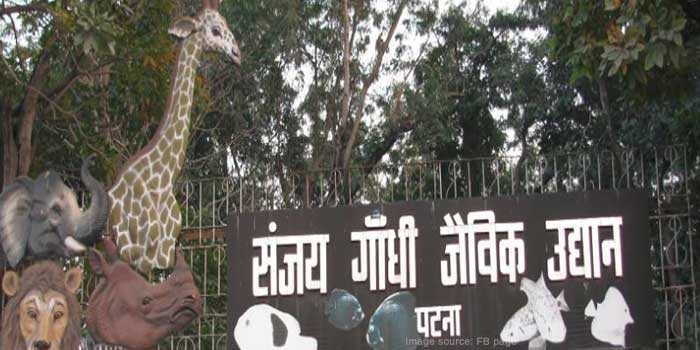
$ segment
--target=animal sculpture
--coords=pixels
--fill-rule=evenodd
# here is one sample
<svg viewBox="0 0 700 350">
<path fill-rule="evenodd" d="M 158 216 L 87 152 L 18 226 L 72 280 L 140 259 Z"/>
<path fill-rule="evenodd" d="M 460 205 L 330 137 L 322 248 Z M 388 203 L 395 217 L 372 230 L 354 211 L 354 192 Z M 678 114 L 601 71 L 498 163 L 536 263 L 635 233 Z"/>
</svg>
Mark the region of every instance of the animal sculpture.
<svg viewBox="0 0 700 350">
<path fill-rule="evenodd" d="M 2 286 L 4 293 L 10 297 L 4 308 L 0 336 L 0 348 L 10 350 L 78 350 L 80 342 L 80 320 L 81 312 L 79 302 L 74 294 L 78 291 L 82 282 L 82 271 L 78 268 L 73 268 L 64 273 L 61 267 L 50 261 L 40 261 L 28 267 L 22 274 L 21 278 L 13 271 L 7 271 L 3 277 Z"/>
<path fill-rule="evenodd" d="M 251 307 L 239 318 L 234 329 L 234 338 L 236 342 L 241 350 L 317 350 L 318 345 L 315 338 L 300 335 L 301 331 L 299 322 L 291 315 L 266 304 L 259 304 Z"/>
<path fill-rule="evenodd" d="M 86 246 L 94 245 L 100 238 L 105 227 L 109 210 L 109 200 L 103 185 L 90 174 L 88 166 L 94 162 L 94 155 L 87 158 L 83 163 L 81 171 L 82 180 L 91 195 L 92 204 L 85 212 L 81 212 L 74 192 L 64 184 L 59 175 L 49 170 L 33 180 L 27 177 L 17 178 L 0 196 L 0 241 L 8 263 L 13 268 L 24 258 L 43 258 L 59 256 L 71 256 L 85 251 Z"/>
<path fill-rule="evenodd" d="M 88 302 L 86 326 L 95 341 L 102 344 L 116 345 L 135 350 L 149 349 L 154 347 L 163 339 L 173 333 L 183 329 L 202 314 L 201 295 L 197 288 L 191 271 L 180 252 L 176 252 L 176 262 L 173 271 L 166 280 L 158 284 L 150 284 L 127 264 L 118 258 L 116 248 L 113 242 L 106 239 L 104 243 L 106 254 L 106 258 L 97 250 L 91 249 L 88 255 L 91 270 L 99 277 L 99 281 Z"/>
<path fill-rule="evenodd" d="M 563 290 L 555 300 L 546 286 L 542 275 L 536 283 L 526 278 L 521 281 L 521 290 L 525 291 L 528 297 L 528 303 L 517 311 L 507 322 L 500 334 L 500 338 L 505 342 L 513 344 L 528 341 L 528 345 L 529 349 L 541 349 L 547 341 L 559 343 L 563 341 L 566 335 L 566 328 L 560 311 L 569 311 Z M 551 312 L 551 307 L 553 301 L 556 308 L 553 314 L 545 314 L 545 312 Z M 540 318 L 540 324 L 537 323 L 536 317 Z"/>
<path fill-rule="evenodd" d="M 144 273 L 154 268 L 163 269 L 172 267 L 174 260 L 175 245 L 181 226 L 181 214 L 172 189 L 183 165 L 190 136 L 190 118 L 196 74 L 203 51 L 215 51 L 228 55 L 235 65 L 240 65 L 241 56 L 238 45 L 225 20 L 218 12 L 219 0 L 202 0 L 203 7 L 195 17 L 179 18 L 168 31 L 182 40 L 164 114 L 156 133 L 146 146 L 134 155 L 126 164 L 109 192 L 112 203 L 110 215 L 110 231 L 115 235 L 121 257 Z"/>
<path fill-rule="evenodd" d="M 609 287 L 602 302 L 597 304 L 592 300 L 588 303 L 584 311 L 585 316 L 593 318 L 591 325 L 591 334 L 598 340 L 612 345 L 625 347 L 626 343 L 625 339 L 626 333 L 626 328 L 628 324 L 633 324 L 634 320 L 631 315 L 630 310 L 625 299 L 620 291 L 615 287 Z"/>
</svg>

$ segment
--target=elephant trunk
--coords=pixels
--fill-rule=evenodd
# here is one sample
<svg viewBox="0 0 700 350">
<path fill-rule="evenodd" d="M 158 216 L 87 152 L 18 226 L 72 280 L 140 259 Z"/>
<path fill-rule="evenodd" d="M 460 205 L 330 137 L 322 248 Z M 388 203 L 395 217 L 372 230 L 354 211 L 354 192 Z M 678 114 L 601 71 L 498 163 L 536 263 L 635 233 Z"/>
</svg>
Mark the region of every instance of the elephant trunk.
<svg viewBox="0 0 700 350">
<path fill-rule="evenodd" d="M 90 174 L 89 167 L 94 162 L 95 154 L 88 157 L 83 163 L 81 170 L 81 177 L 84 184 L 89 191 L 91 196 L 91 204 L 88 210 L 84 211 L 77 220 L 75 239 L 80 243 L 86 246 L 93 246 L 99 241 L 105 228 L 108 217 L 110 207 L 108 195 L 102 183 L 98 181 Z"/>
</svg>

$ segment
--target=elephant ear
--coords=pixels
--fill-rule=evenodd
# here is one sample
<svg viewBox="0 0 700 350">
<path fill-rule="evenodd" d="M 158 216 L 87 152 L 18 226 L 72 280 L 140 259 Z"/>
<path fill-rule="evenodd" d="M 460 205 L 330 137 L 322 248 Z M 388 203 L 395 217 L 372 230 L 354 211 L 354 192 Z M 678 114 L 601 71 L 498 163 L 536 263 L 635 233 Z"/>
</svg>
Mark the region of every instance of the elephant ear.
<svg viewBox="0 0 700 350">
<path fill-rule="evenodd" d="M 8 263 L 11 267 L 15 267 L 24 256 L 28 238 L 30 231 L 30 214 L 32 201 L 31 196 L 31 179 L 22 177 L 16 180 L 0 194 L 0 241 Z"/>
</svg>

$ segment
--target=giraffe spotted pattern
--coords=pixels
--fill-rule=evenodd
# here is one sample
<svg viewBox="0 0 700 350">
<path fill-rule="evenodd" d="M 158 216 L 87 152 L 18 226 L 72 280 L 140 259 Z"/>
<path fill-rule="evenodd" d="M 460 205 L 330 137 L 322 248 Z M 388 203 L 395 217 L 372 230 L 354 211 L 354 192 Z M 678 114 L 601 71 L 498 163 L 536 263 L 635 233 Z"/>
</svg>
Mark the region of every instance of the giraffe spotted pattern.
<svg viewBox="0 0 700 350">
<path fill-rule="evenodd" d="M 149 151 L 139 156 L 124 171 L 109 193 L 112 200 L 112 207 L 110 221 L 116 233 L 117 242 L 121 256 L 140 270 L 146 272 L 155 267 L 162 269 L 170 267 L 174 257 L 174 248 L 181 225 L 181 214 L 173 192 L 173 185 L 184 161 L 186 144 L 189 136 L 189 114 L 191 109 L 197 58 L 199 46 L 193 36 L 185 41 L 178 63 L 171 108 L 164 124 L 158 132 L 162 137 L 158 138 Z"/>
<path fill-rule="evenodd" d="M 222 16 L 213 9 L 205 9 L 195 18 L 187 18 L 176 23 L 177 28 L 170 32 L 184 38 L 179 54 L 166 112 L 156 134 L 147 145 L 128 162 L 109 192 L 112 205 L 110 216 L 111 231 L 115 236 L 121 257 L 142 272 L 148 272 L 154 268 L 165 269 L 173 266 L 175 259 L 175 247 L 181 226 L 181 213 L 173 191 L 174 184 L 184 163 L 190 132 L 190 114 L 193 102 L 194 83 L 201 50 L 214 50 L 226 53 L 237 63 L 241 61 L 236 41 Z"/>
</svg>

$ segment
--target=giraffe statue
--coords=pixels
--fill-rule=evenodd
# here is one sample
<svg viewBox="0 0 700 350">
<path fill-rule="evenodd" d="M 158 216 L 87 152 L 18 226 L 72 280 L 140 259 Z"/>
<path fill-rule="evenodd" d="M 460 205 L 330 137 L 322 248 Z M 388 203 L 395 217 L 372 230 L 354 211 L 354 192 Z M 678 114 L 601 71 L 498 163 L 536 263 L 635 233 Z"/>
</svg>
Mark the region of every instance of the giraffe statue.
<svg viewBox="0 0 700 350">
<path fill-rule="evenodd" d="M 224 18 L 218 11 L 220 0 L 202 0 L 202 8 L 195 17 L 184 17 L 177 20 L 169 29 L 169 33 L 181 39 L 176 67 L 173 72 L 166 109 L 156 133 L 146 146 L 129 159 L 108 193 L 112 202 L 110 214 L 110 233 L 115 236 L 121 257 L 142 272 L 147 272 L 154 268 L 165 269 L 173 266 L 175 259 L 175 246 L 181 225 L 181 214 L 173 192 L 174 183 L 182 169 L 190 134 L 190 117 L 195 79 L 202 51 L 216 51 L 228 55 L 235 65 L 240 66 L 241 55 L 237 43 Z"/>
</svg>

